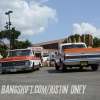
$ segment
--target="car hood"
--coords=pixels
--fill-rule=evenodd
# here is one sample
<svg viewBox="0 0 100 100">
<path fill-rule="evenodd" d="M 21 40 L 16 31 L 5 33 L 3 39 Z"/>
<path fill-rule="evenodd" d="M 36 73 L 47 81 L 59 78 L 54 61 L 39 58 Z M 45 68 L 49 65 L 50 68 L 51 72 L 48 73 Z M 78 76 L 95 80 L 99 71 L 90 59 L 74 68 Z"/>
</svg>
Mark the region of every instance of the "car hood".
<svg viewBox="0 0 100 100">
<path fill-rule="evenodd" d="M 5 62 L 14 61 L 27 60 L 34 60 L 39 59 L 37 57 L 33 56 L 19 56 L 17 57 L 12 57 L 0 59 L 0 62 Z"/>
</svg>

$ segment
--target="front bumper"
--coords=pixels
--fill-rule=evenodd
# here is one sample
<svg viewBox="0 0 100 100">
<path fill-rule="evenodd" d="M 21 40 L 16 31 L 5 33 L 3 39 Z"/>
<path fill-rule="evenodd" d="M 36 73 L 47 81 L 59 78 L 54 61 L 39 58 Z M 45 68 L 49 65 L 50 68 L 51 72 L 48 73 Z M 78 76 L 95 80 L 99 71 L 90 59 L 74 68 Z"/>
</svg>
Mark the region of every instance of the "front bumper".
<svg viewBox="0 0 100 100">
<path fill-rule="evenodd" d="M 14 67 L 10 66 L 8 67 L 4 67 L 0 68 L 1 72 L 12 72 L 25 71 L 31 70 L 33 68 L 30 66 L 12 66 Z"/>
</svg>

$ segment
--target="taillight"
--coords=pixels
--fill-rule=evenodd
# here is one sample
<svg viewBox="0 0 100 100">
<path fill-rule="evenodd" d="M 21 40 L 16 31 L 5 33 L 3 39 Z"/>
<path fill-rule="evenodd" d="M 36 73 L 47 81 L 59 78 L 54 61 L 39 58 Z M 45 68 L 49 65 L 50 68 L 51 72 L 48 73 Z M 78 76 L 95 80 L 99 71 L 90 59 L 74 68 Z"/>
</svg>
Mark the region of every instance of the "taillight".
<svg viewBox="0 0 100 100">
<path fill-rule="evenodd" d="M 66 60 L 66 57 L 64 53 L 64 60 Z"/>
</svg>

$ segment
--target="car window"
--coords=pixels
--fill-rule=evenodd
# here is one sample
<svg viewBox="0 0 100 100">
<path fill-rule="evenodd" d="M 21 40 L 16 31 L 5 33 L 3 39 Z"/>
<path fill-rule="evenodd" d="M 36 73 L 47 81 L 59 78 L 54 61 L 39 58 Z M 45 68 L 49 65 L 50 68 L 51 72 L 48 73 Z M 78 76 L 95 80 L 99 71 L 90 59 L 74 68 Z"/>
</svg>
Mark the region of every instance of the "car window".
<svg viewBox="0 0 100 100">
<path fill-rule="evenodd" d="M 16 50 L 14 51 L 10 51 L 8 55 L 8 57 L 12 57 L 21 56 L 27 56 L 31 55 L 31 50 Z"/>
<path fill-rule="evenodd" d="M 85 48 L 85 45 L 83 44 L 72 44 L 70 45 L 66 45 L 62 46 L 62 50 L 66 49 L 79 48 Z"/>
</svg>

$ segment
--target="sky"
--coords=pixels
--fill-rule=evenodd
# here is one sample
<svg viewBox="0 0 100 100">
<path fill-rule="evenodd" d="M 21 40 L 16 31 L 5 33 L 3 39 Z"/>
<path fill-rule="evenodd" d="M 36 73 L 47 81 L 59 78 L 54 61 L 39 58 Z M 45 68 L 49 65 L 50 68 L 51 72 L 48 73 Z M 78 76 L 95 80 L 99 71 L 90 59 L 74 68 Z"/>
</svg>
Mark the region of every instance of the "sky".
<svg viewBox="0 0 100 100">
<path fill-rule="evenodd" d="M 21 32 L 21 35 L 19 36 L 19 40 L 24 41 L 27 39 L 33 44 L 50 41 L 66 38 L 69 36 L 77 33 L 81 35 L 84 34 L 92 34 L 93 37 L 97 37 L 100 38 L 100 0 L 0 0 L 0 31 L 3 30 L 5 30 L 4 26 L 6 26 L 6 22 L 8 22 L 8 16 L 4 13 L 10 11 L 10 10 L 14 12 L 12 13 L 10 13 L 10 19 L 12 23 L 11 28 L 14 27 L 15 27 L 15 29 Z M 6 40 L 5 42 L 8 43 L 10 42 Z"/>
</svg>

